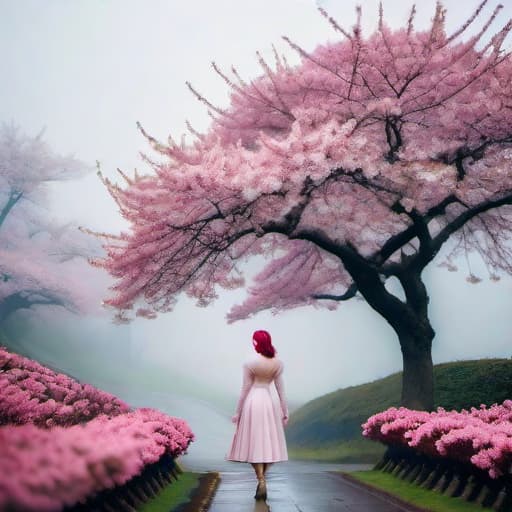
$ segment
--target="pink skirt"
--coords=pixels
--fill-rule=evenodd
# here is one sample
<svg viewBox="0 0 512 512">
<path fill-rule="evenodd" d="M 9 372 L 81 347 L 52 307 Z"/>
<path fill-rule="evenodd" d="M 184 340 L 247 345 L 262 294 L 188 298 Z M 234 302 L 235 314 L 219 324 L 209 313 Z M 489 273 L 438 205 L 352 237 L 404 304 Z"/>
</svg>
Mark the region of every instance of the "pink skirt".
<svg viewBox="0 0 512 512">
<path fill-rule="evenodd" d="M 268 385 L 261 386 L 253 385 L 245 400 L 233 438 L 230 450 L 225 459 L 231 461 L 260 463 L 265 462 L 276 462 L 288 460 L 288 456 L 282 420 L 282 414 L 280 408 L 273 399 Z"/>
</svg>

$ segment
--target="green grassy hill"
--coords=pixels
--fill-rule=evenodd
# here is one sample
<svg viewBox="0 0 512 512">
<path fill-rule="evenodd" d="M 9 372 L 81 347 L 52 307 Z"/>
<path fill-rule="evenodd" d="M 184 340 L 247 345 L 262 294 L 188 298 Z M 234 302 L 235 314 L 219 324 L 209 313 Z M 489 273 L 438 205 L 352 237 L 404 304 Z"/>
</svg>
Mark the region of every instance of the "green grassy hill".
<svg viewBox="0 0 512 512">
<path fill-rule="evenodd" d="M 335 461 L 354 462 L 372 462 L 377 460 L 383 451 L 383 447 L 377 443 L 361 439 L 361 425 L 370 415 L 400 404 L 401 372 L 373 382 L 336 391 L 310 401 L 292 414 L 286 430 L 286 436 L 292 458 L 300 458 Z M 489 405 L 512 398 L 512 359 L 481 359 L 483 360 L 461 361 L 441 364 L 434 366 L 435 392 L 435 406 L 441 406 L 447 409 L 458 409 L 485 404 Z"/>
</svg>

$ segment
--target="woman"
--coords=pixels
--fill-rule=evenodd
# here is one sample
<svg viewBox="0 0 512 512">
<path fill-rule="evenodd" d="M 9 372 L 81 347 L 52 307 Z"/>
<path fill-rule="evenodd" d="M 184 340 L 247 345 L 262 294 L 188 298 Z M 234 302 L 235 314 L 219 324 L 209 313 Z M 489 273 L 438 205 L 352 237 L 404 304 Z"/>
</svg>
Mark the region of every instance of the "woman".
<svg viewBox="0 0 512 512">
<path fill-rule="evenodd" d="M 272 344 L 271 337 L 267 331 L 260 330 L 253 333 L 253 346 L 258 354 L 253 360 L 243 365 L 243 383 L 238 403 L 232 421 L 237 425 L 227 460 L 251 463 L 255 471 L 258 482 L 255 498 L 265 500 L 267 495 L 265 476 L 267 470 L 271 463 L 288 460 L 284 428 L 288 420 L 288 409 L 286 403 L 282 378 L 283 364 L 281 360 L 276 357 L 276 351 Z M 272 399 L 270 387 L 274 381 L 280 401 L 280 408 Z"/>
</svg>

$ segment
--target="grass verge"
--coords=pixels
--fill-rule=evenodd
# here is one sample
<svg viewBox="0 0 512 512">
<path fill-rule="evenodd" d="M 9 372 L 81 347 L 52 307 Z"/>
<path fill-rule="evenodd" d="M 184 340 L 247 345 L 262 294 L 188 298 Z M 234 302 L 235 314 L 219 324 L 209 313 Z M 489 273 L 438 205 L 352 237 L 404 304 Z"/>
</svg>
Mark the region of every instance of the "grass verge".
<svg viewBox="0 0 512 512">
<path fill-rule="evenodd" d="M 386 494 L 399 499 L 415 506 L 419 510 L 423 510 L 431 512 L 493 512 L 491 508 L 485 507 L 457 498 L 448 497 L 431 490 L 427 490 L 413 484 L 404 481 L 390 474 L 379 471 L 370 470 L 344 473 L 347 477 L 382 491 Z"/>
<path fill-rule="evenodd" d="M 313 447 L 306 447 L 288 446 L 288 452 L 290 459 L 303 460 L 311 460 L 325 462 L 350 463 L 370 463 L 375 464 L 382 456 L 386 449 L 384 445 L 366 440 L 353 440 L 355 441 L 340 442 Z"/>
<path fill-rule="evenodd" d="M 402 374 L 398 373 L 376 381 L 335 391 L 312 400 L 293 412 L 286 428 L 286 437 L 288 446 L 321 447 L 327 443 L 332 444 L 361 439 L 361 426 L 370 416 L 391 406 L 399 406 L 400 402 Z M 495 402 L 500 403 L 509 398 L 512 385 L 512 359 L 481 359 L 483 360 L 459 361 L 435 365 L 434 370 L 435 391 L 434 400 L 435 407 L 441 406 L 448 410 L 475 407 L 484 404 L 490 405 Z"/>
<path fill-rule="evenodd" d="M 139 508 L 138 512 L 167 512 L 172 511 L 179 506 L 189 502 L 191 494 L 199 485 L 199 480 L 202 475 L 199 473 L 187 472 L 183 472 L 177 481 L 174 481 L 165 487 L 156 497 Z"/>
</svg>

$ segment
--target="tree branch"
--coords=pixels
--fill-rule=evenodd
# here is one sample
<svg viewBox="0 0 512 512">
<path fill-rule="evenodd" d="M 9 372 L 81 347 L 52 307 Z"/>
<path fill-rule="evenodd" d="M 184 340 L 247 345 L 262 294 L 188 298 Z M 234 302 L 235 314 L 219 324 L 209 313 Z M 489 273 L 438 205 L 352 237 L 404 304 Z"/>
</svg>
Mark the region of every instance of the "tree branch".
<svg viewBox="0 0 512 512">
<path fill-rule="evenodd" d="M 399 214 L 406 214 L 413 222 L 414 233 L 420 242 L 419 249 L 419 253 L 427 256 L 431 250 L 432 238 L 429 231 L 427 222 L 425 217 L 418 213 L 417 209 L 412 209 L 410 212 L 405 209 L 401 203 L 398 200 L 392 207 L 393 211 Z M 406 258 L 404 254 L 402 252 L 402 261 L 405 264 L 406 259 L 410 262 L 413 258 Z"/>
<path fill-rule="evenodd" d="M 324 250 L 338 256 L 342 261 L 346 270 L 351 276 L 357 289 L 372 308 L 381 314 L 395 330 L 403 329 L 404 325 L 412 326 L 417 319 L 413 319 L 414 313 L 408 306 L 388 291 L 381 279 L 379 270 L 367 259 L 362 256 L 352 244 L 348 243 L 341 245 L 334 242 L 322 231 L 318 229 L 304 229 L 294 234 L 289 238 L 309 241 Z"/>
<path fill-rule="evenodd" d="M 463 226 L 470 220 L 481 213 L 509 204 L 512 204 L 512 191 L 508 191 L 509 194 L 494 200 L 488 200 L 467 210 L 457 217 L 441 230 L 432 242 L 432 254 L 430 260 L 425 263 L 429 263 L 441 248 L 444 243 L 448 240 L 450 236 Z"/>
<path fill-rule="evenodd" d="M 378 265 L 382 264 L 394 253 L 413 239 L 418 236 L 418 227 L 414 223 L 403 231 L 389 238 L 382 247 L 371 259 L 373 261 Z M 430 221 L 437 216 L 443 214 L 449 205 L 460 201 L 455 195 L 451 194 L 444 199 L 437 205 L 429 209 L 423 217 L 422 223 L 427 226 Z M 394 207 L 397 214 L 401 206 L 399 203 L 395 203 Z"/>
<path fill-rule="evenodd" d="M 4 222 L 11 210 L 21 198 L 23 196 L 23 192 L 19 191 L 11 190 L 7 202 L 2 209 L 0 213 L 0 228 Z"/>
<path fill-rule="evenodd" d="M 312 295 L 312 298 L 320 300 L 346 301 L 356 296 L 358 289 L 356 284 L 353 282 L 343 295 L 320 294 L 316 294 Z"/>
</svg>

